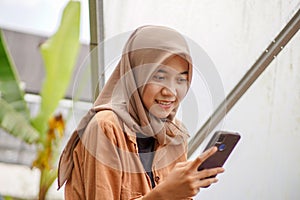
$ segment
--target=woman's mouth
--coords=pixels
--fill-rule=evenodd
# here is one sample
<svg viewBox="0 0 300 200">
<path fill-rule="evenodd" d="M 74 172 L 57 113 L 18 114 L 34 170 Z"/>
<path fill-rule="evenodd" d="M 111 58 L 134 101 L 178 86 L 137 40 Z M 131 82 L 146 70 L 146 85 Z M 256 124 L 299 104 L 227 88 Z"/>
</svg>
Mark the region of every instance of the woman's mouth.
<svg viewBox="0 0 300 200">
<path fill-rule="evenodd" d="M 160 100 L 156 100 L 156 103 L 161 107 L 164 109 L 168 109 L 171 108 L 171 107 L 174 103 L 176 101 L 168 101 Z"/>
</svg>

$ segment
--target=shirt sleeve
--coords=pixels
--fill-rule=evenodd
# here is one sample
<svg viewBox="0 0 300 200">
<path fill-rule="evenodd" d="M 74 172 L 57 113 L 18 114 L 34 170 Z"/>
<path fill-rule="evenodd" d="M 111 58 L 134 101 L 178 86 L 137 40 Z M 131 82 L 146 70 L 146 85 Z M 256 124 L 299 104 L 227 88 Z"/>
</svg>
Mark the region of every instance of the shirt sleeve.
<svg viewBox="0 0 300 200">
<path fill-rule="evenodd" d="M 68 181 L 65 188 L 65 199 L 80 200 L 84 199 L 88 200 L 103 199 L 120 199 L 122 179 L 122 172 L 115 140 L 114 135 L 114 127 L 108 123 L 99 123 L 95 120 L 90 122 L 83 137 L 81 139 L 73 154 L 74 162 L 74 166 L 71 177 Z"/>
</svg>

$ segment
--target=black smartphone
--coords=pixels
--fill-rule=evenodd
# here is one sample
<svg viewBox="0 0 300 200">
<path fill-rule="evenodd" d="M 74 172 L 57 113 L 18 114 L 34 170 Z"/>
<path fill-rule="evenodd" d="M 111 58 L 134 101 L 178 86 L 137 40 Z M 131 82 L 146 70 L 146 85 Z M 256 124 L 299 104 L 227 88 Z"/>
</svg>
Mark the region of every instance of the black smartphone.
<svg viewBox="0 0 300 200">
<path fill-rule="evenodd" d="M 204 151 L 212 147 L 212 146 L 216 146 L 218 148 L 217 152 L 207 159 L 198 167 L 198 171 L 205 169 L 208 169 L 218 167 L 222 167 L 229 156 L 233 150 L 240 139 L 241 138 L 240 134 L 236 132 L 218 131 L 216 132 L 215 132 L 213 136 L 207 145 Z"/>
</svg>

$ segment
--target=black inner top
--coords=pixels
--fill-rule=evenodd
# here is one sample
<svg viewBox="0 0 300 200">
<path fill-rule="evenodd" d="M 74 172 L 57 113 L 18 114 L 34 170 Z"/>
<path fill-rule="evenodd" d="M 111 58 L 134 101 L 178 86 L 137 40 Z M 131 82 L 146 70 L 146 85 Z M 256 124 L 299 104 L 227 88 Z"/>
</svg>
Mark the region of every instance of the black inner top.
<svg viewBox="0 0 300 200">
<path fill-rule="evenodd" d="M 137 133 L 136 135 L 136 139 L 138 147 L 138 151 L 140 159 L 148 176 L 149 176 L 151 181 L 152 187 L 153 188 L 155 187 L 154 176 L 153 178 L 152 166 L 154 155 L 155 138 L 151 137 L 148 137 L 140 133 Z"/>
</svg>

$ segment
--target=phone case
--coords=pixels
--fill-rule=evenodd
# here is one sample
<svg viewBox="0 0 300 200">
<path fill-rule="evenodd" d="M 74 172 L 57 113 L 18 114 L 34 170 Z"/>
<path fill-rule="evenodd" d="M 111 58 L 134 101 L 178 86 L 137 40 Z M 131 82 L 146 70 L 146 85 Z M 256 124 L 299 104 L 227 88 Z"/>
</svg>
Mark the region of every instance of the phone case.
<svg viewBox="0 0 300 200">
<path fill-rule="evenodd" d="M 213 168 L 218 167 L 222 167 L 224 164 L 240 139 L 240 137 L 241 137 L 239 133 L 233 132 L 217 131 L 211 139 L 204 151 L 208 149 L 213 146 L 216 146 L 218 149 L 218 151 L 202 163 L 198 168 L 199 171 L 205 169 Z"/>
</svg>

